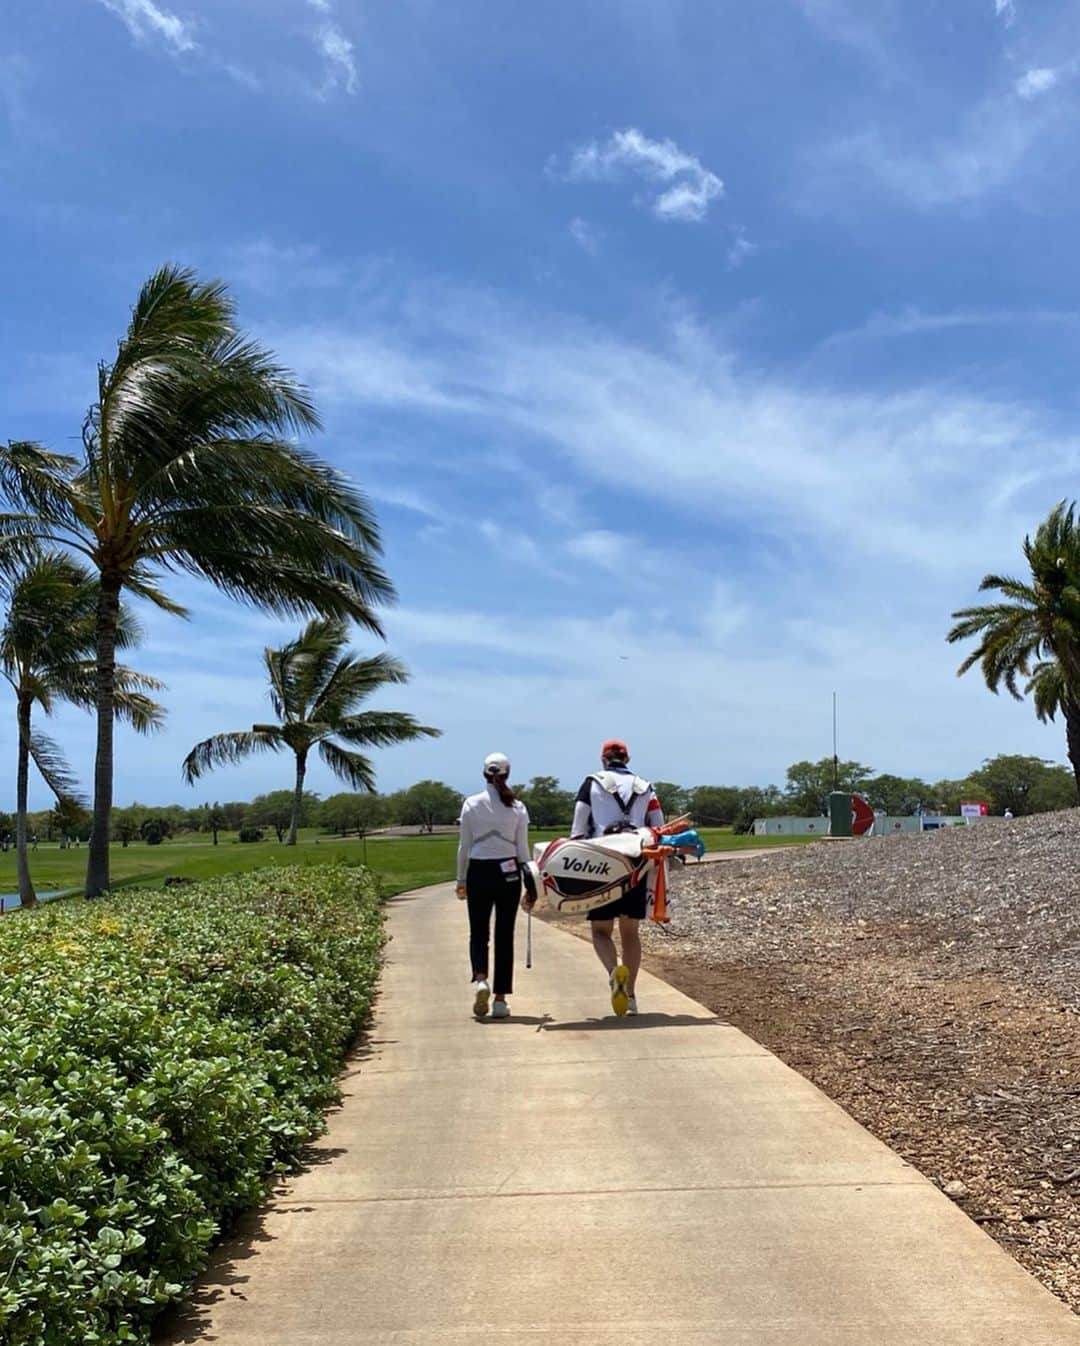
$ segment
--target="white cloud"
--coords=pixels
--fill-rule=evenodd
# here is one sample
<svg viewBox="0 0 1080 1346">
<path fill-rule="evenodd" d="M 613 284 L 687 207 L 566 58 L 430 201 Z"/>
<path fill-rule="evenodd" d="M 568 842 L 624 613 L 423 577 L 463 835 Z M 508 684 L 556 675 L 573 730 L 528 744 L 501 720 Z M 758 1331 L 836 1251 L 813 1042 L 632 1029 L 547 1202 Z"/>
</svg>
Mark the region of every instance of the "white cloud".
<svg viewBox="0 0 1080 1346">
<path fill-rule="evenodd" d="M 648 204 L 655 215 L 664 221 L 697 222 L 705 218 L 711 202 L 723 194 L 724 188 L 720 178 L 702 165 L 699 159 L 683 151 L 671 140 L 652 140 L 633 127 L 615 132 L 604 144 L 594 141 L 578 147 L 572 153 L 567 173 L 568 179 L 574 181 L 614 181 L 628 173 L 636 175 L 654 184 L 670 184 L 648 196 Z"/>
<path fill-rule="evenodd" d="M 619 573 L 626 566 L 634 567 L 641 562 L 643 554 L 642 546 L 636 539 L 610 530 L 594 529 L 577 534 L 568 542 L 567 549 L 571 555 L 587 561 L 613 573 Z"/>
<path fill-rule="evenodd" d="M 1056 498 L 1073 493 L 1080 462 L 1074 423 L 1058 423 L 1039 408 L 988 394 L 977 369 L 969 392 L 944 376 L 899 387 L 843 386 L 744 361 L 728 336 L 679 312 L 650 339 L 514 303 L 489 293 L 411 286 L 401 300 L 384 292 L 340 327 L 275 332 L 271 344 L 312 382 L 339 428 L 393 412 L 438 428 L 448 441 L 497 446 L 469 501 L 477 535 L 511 561 L 541 568 L 515 546 L 519 531 L 538 540 L 543 561 L 571 558 L 572 589 L 533 585 L 516 613 L 498 601 L 456 611 L 419 610 L 408 601 L 386 616 L 390 646 L 414 668 L 413 704 L 448 733 L 420 757 L 394 756 L 387 770 L 457 780 L 466 745 L 489 736 L 492 724 L 527 774 L 573 775 L 585 740 L 635 731 L 634 755 L 653 773 L 678 780 L 736 780 L 778 779 L 792 759 L 822 756 L 831 691 L 840 688 L 851 755 L 902 773 L 963 774 L 991 740 L 997 750 L 1062 755 L 1061 731 L 1041 728 L 1029 709 L 987 696 L 977 679 L 955 679 L 958 654 L 943 642 L 951 610 L 975 599 L 982 573 L 1015 569 L 1020 541 Z M 673 742 L 669 717 L 655 715 L 659 668 L 663 703 L 695 728 Z M 455 533 L 459 558 L 474 544 Z M 535 518 L 522 526 L 519 513 L 531 504 Z"/>
<path fill-rule="evenodd" d="M 748 239 L 743 232 L 739 231 L 729 247 L 727 254 L 727 265 L 730 270 L 737 270 L 741 265 L 758 251 L 758 246 Z"/>
<path fill-rule="evenodd" d="M 326 61 L 325 93 L 341 87 L 349 94 L 354 94 L 358 87 L 358 76 L 354 58 L 354 48 L 352 42 L 335 22 L 329 20 L 318 27 L 316 38 L 316 45 Z"/>
<path fill-rule="evenodd" d="M 994 6 L 996 15 L 1004 22 L 1006 26 L 1011 26 L 1015 21 L 1017 17 L 1017 12 L 1015 0 L 994 0 Z"/>
<path fill-rule="evenodd" d="M 439 524 L 447 522 L 447 513 L 411 487 L 401 487 L 384 484 L 380 481 L 364 483 L 364 491 L 372 500 L 414 513 Z"/>
<path fill-rule="evenodd" d="M 580 217 L 576 217 L 570 222 L 569 232 L 576 243 L 587 253 L 593 257 L 597 254 L 599 246 L 599 235 L 595 227 L 586 220 Z"/>
<path fill-rule="evenodd" d="M 1035 409 L 930 383 L 885 392 L 817 386 L 742 366 L 737 353 L 704 329 L 688 341 L 685 317 L 660 341 L 649 344 L 622 339 L 578 321 L 532 313 L 523 315 L 484 296 L 437 293 L 411 301 L 405 321 L 380 319 L 375 329 L 284 331 L 275 343 L 337 409 L 379 407 L 457 419 L 499 438 L 513 436 L 552 482 L 629 492 L 644 509 L 653 498 L 710 531 L 746 527 L 750 518 L 762 532 L 799 546 L 831 547 L 841 528 L 849 554 L 865 565 L 897 565 L 935 575 L 978 568 L 997 553 L 1002 537 L 1020 536 L 1033 522 L 1029 497 L 1012 498 L 1007 508 L 993 504 L 994 463 L 1038 452 L 1048 493 L 1066 494 L 1080 462 L 1080 451 Z M 958 501 L 963 501 L 964 527 L 957 528 Z"/>
<path fill-rule="evenodd" d="M 121 19 L 133 37 L 140 41 L 152 37 L 161 39 L 175 54 L 193 50 L 196 46 L 192 25 L 159 5 L 153 0 L 98 0 L 104 7 Z"/>
<path fill-rule="evenodd" d="M 1059 77 L 1057 72 L 1050 68 L 1035 68 L 1029 70 L 1017 81 L 1015 86 L 1017 94 L 1023 99 L 1032 99 L 1052 89 L 1058 82 Z"/>
<path fill-rule="evenodd" d="M 890 340 L 972 327 L 994 328 L 999 327 L 1039 326 L 1053 328 L 1075 328 L 1080 325 L 1080 313 L 1053 309 L 1011 310 L 956 310 L 945 312 L 925 312 L 916 307 L 908 307 L 896 313 L 876 313 L 855 329 L 834 333 L 822 343 L 821 349 L 826 350 L 866 341 Z"/>
<path fill-rule="evenodd" d="M 1038 154 L 1053 142 L 1053 133 L 1068 125 L 1054 100 L 992 99 L 973 105 L 955 133 L 935 139 L 923 134 L 906 144 L 901 136 L 875 127 L 842 138 L 812 154 L 804 201 L 815 209 L 850 209 L 862 187 L 870 186 L 885 190 L 915 209 L 927 211 L 977 202 L 1012 183 L 1021 172 L 1037 172 L 1041 161 Z"/>
<path fill-rule="evenodd" d="M 896 31 L 904 17 L 894 0 L 880 0 L 870 5 L 864 0 L 794 0 L 796 7 L 816 30 L 827 39 L 852 50 L 884 81 L 892 84 L 904 76 L 903 66 L 897 50 Z"/>
</svg>

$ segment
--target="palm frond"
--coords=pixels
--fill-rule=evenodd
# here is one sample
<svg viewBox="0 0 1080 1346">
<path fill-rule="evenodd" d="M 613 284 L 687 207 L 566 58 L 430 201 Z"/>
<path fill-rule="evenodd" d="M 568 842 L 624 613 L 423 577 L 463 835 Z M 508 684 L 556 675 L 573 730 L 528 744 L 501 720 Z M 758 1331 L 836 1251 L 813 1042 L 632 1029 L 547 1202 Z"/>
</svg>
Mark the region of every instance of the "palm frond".
<svg viewBox="0 0 1080 1346">
<path fill-rule="evenodd" d="M 183 570 L 212 582 L 219 590 L 237 602 L 284 616 L 308 616 L 315 612 L 352 620 L 381 637 L 383 631 L 373 605 L 387 602 L 391 587 L 377 567 L 365 573 L 358 570 L 339 578 L 337 565 L 308 566 L 291 558 L 285 546 L 280 553 L 234 550 L 208 541 L 171 553 L 159 552 L 158 559 L 166 568 Z"/>
<path fill-rule="evenodd" d="M 151 603 L 159 609 L 168 613 L 185 619 L 190 616 L 189 610 L 166 595 L 156 582 L 148 566 L 138 565 L 128 571 L 125 587 L 130 593 Z"/>
<path fill-rule="evenodd" d="M 382 747 L 414 740 L 421 737 L 441 737 L 441 730 L 419 724 L 411 714 L 385 711 L 371 711 L 340 719 L 335 723 L 334 731 L 337 736 L 352 744 L 374 747 Z"/>
<path fill-rule="evenodd" d="M 263 732 L 249 732 L 239 731 L 214 736 L 196 745 L 184 760 L 181 771 L 187 784 L 191 784 L 206 772 L 219 766 L 237 764 L 253 754 L 269 751 L 278 752 L 284 745 L 282 739 Z"/>
<path fill-rule="evenodd" d="M 988 688 L 996 693 L 1002 685 L 1017 700 L 1032 693 L 1039 718 L 1047 719 L 1080 691 L 1080 537 L 1076 531 L 1075 507 L 1061 500 L 1035 532 L 1024 539 L 1023 552 L 1031 573 L 1031 582 L 1000 574 L 986 575 L 979 588 L 998 591 L 1006 601 L 964 608 L 953 613 L 954 623 L 947 636 L 949 643 L 972 639 L 978 642 L 957 671 L 962 674 L 979 664 Z"/>
<path fill-rule="evenodd" d="M 316 717 L 320 695 L 333 674 L 347 644 L 348 636 L 346 624 L 337 618 L 316 617 L 307 624 L 294 647 L 291 665 L 293 679 L 294 715 Z"/>
<path fill-rule="evenodd" d="M 141 734 L 147 734 L 160 730 L 164 725 L 166 717 L 165 708 L 144 693 L 126 688 L 118 685 L 115 695 L 114 706 L 116 715 Z M 118 682 L 121 670 L 118 669 Z"/>
<path fill-rule="evenodd" d="M 336 776 L 345 781 L 355 790 L 375 791 L 376 785 L 374 769 L 371 761 L 361 754 L 344 749 L 330 740 L 324 740 L 319 743 L 319 753 L 324 762 Z"/>
<path fill-rule="evenodd" d="M 312 707 L 312 712 L 321 718 L 335 723 L 352 712 L 359 704 L 385 685 L 406 683 L 409 676 L 404 664 L 394 657 L 384 653 L 364 658 L 351 654 L 341 658 Z"/>
<path fill-rule="evenodd" d="M 77 780 L 56 742 L 34 730 L 30 735 L 29 749 L 32 760 L 48 787 L 59 800 L 70 800 L 81 805 L 83 800 L 78 791 Z"/>
<path fill-rule="evenodd" d="M 1043 721 L 1052 721 L 1059 710 L 1063 710 L 1068 696 L 1068 689 L 1064 671 L 1057 660 L 1047 660 L 1039 663 L 1032 669 L 1031 676 L 1025 688 L 1025 694 L 1033 694 L 1037 717 Z"/>
<path fill-rule="evenodd" d="M 72 478 L 78 466 L 77 461 L 69 456 L 54 453 L 32 442 L 14 441 L 0 446 L 0 494 L 12 504 L 25 507 L 45 524 L 73 525 L 76 521 Z"/>
</svg>

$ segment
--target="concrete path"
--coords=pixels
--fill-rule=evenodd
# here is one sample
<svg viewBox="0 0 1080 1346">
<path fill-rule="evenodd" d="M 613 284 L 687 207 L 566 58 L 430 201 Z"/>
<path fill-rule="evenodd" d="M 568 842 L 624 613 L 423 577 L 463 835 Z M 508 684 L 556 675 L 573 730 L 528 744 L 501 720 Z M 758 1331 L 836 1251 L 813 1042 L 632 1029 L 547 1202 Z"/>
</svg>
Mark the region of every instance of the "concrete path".
<svg viewBox="0 0 1080 1346">
<path fill-rule="evenodd" d="M 604 976 L 586 943 L 534 921 L 535 968 L 525 972 L 523 946 L 513 1020 L 474 1022 L 469 1015 L 464 909 L 447 886 L 395 900 L 383 994 L 371 1041 L 349 1068 L 345 1106 L 334 1115 L 316 1163 L 218 1255 L 197 1310 L 167 1340 L 235 1346 L 433 1346 L 485 1342 L 532 1346 L 1057 1346 L 1080 1342 L 1080 1322 L 929 1184 L 776 1057 L 665 984 L 643 976 L 639 1019 L 610 1017 Z"/>
</svg>

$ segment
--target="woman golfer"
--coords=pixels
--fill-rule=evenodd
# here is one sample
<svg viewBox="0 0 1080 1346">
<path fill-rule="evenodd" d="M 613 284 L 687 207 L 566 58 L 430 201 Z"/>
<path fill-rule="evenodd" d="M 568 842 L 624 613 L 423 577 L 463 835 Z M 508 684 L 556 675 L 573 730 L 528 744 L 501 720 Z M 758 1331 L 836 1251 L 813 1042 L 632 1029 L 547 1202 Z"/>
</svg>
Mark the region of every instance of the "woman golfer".
<svg viewBox="0 0 1080 1346">
<path fill-rule="evenodd" d="M 457 869 L 457 897 L 467 900 L 470 931 L 470 953 L 474 991 L 473 1013 L 478 1017 L 487 1016 L 490 997 L 494 994 L 493 1018 L 506 1019 L 510 1013 L 506 998 L 513 990 L 514 930 L 521 890 L 520 868 L 528 861 L 528 813 L 523 803 L 516 799 L 508 784 L 511 763 L 505 755 L 492 752 L 484 761 L 485 790 L 466 799 L 461 814 Z M 494 977 L 489 981 L 489 945 L 492 913 L 495 918 Z"/>
</svg>

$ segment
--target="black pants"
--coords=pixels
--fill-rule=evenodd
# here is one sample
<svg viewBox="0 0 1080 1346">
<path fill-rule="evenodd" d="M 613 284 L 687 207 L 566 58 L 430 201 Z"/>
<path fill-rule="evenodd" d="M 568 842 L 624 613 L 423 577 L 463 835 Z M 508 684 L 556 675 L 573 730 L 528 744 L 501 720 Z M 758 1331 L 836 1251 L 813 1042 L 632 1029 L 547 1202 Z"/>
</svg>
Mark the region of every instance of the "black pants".
<svg viewBox="0 0 1080 1346">
<path fill-rule="evenodd" d="M 513 988 L 514 930 L 521 892 L 521 881 L 516 862 L 512 872 L 508 873 L 501 868 L 505 861 L 472 859 L 469 863 L 466 880 L 467 900 L 470 929 L 470 959 L 474 979 L 488 978 L 491 917 L 495 913 L 495 953 L 492 991 L 497 996 L 511 994 Z"/>
</svg>

